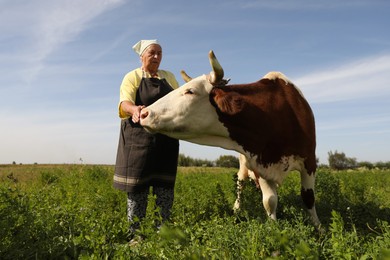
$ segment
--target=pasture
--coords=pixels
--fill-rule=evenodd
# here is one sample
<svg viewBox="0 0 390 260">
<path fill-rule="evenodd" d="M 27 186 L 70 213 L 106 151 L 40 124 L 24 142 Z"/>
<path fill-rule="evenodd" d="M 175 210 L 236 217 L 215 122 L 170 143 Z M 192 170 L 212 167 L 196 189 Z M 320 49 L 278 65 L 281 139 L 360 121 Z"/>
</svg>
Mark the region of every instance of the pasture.
<svg viewBox="0 0 390 260">
<path fill-rule="evenodd" d="M 319 234 L 310 223 L 300 198 L 299 173 L 291 173 L 279 191 L 278 222 L 267 220 L 261 202 L 261 195 L 249 180 L 243 193 L 242 210 L 235 215 L 232 211 L 235 195 L 235 169 L 227 168 L 180 167 L 175 190 L 175 200 L 171 220 L 157 233 L 154 227 L 156 216 L 153 206 L 154 197 L 150 196 L 147 218 L 143 221 L 140 232 L 145 238 L 140 244 L 130 247 L 127 242 L 126 194 L 112 188 L 113 166 L 71 165 L 0 165 L 0 259 L 263 259 L 267 258 L 284 259 L 390 259 L 390 171 L 368 170 L 335 172 L 325 169 L 318 169 L 316 187 L 317 211 L 325 231 Z"/>
</svg>

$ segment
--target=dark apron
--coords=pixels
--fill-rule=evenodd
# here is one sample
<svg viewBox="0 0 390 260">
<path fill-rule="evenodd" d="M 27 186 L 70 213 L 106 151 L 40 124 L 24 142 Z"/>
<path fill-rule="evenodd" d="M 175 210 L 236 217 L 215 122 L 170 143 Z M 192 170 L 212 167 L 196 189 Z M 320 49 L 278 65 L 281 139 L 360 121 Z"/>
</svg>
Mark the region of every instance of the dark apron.
<svg viewBox="0 0 390 260">
<path fill-rule="evenodd" d="M 179 147 L 179 140 L 160 134 L 149 134 L 139 123 L 135 123 L 129 118 L 121 121 L 121 127 L 114 178 L 114 187 L 129 192 L 133 192 L 142 191 L 152 186 L 171 188 L 174 187 L 177 170 Z M 169 84 L 165 79 L 149 78 L 142 78 L 140 85 L 137 91 L 135 104 L 148 106 L 174 89 Z"/>
</svg>

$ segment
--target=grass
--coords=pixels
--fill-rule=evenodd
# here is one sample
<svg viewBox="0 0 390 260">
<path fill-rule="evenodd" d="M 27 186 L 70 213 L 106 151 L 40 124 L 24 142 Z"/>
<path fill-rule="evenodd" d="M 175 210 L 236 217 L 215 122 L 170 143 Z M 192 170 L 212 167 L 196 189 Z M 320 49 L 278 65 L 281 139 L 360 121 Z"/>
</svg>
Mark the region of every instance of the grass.
<svg viewBox="0 0 390 260">
<path fill-rule="evenodd" d="M 146 239 L 133 248 L 128 245 L 128 225 L 126 217 L 126 194 L 112 188 L 113 166 L 75 165 L 1 165 L 0 173 L 0 259 L 264 259 L 268 258 L 289 259 L 386 259 L 390 256 L 390 194 L 387 184 L 390 180 L 390 171 L 368 171 L 336 172 L 320 169 L 317 175 L 317 211 L 325 229 L 324 233 L 318 233 L 309 222 L 300 198 L 299 175 L 295 173 L 291 174 L 279 190 L 278 222 L 266 219 L 261 203 L 261 195 L 249 181 L 243 192 L 243 209 L 236 215 L 231 211 L 235 198 L 235 169 L 221 168 L 179 168 L 175 192 L 175 200 L 171 220 L 157 233 L 154 227 L 154 197 L 150 196 L 148 216 L 143 223 L 140 232 Z"/>
</svg>

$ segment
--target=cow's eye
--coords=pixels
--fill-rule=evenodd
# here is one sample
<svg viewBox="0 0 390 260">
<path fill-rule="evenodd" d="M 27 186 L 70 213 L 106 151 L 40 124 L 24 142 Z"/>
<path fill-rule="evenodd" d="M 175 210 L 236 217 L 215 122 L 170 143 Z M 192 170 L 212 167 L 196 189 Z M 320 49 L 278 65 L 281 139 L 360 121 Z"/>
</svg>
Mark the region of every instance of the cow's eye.
<svg viewBox="0 0 390 260">
<path fill-rule="evenodd" d="M 184 94 L 187 94 L 190 95 L 195 93 L 191 90 L 193 89 L 187 89 Z"/>
</svg>

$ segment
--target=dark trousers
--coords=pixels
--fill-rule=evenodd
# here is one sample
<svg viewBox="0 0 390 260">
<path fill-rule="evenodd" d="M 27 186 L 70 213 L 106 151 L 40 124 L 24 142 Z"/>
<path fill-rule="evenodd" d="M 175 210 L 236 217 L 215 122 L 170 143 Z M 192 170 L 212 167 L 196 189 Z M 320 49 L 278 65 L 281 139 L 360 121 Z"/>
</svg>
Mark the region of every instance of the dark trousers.
<svg viewBox="0 0 390 260">
<path fill-rule="evenodd" d="M 130 230 L 133 234 L 139 227 L 139 222 L 145 217 L 147 208 L 149 189 L 139 192 L 128 192 L 127 207 L 127 213 L 128 219 L 130 223 Z M 156 205 L 160 210 L 160 214 L 162 218 L 162 222 L 166 221 L 169 217 L 171 213 L 171 209 L 173 205 L 174 195 L 174 188 L 153 187 L 153 194 L 156 195 Z M 162 223 L 157 223 L 158 228 Z"/>
</svg>

